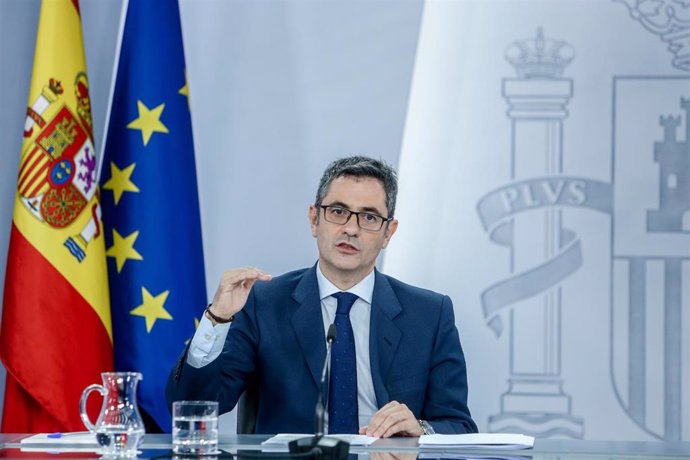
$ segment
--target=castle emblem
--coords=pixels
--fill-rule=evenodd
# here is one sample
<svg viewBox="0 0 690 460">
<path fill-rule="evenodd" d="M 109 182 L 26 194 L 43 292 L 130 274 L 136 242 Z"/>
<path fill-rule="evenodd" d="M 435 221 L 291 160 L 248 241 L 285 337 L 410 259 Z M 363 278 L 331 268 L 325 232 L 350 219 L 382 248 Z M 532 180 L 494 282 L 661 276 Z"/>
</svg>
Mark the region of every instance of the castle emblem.
<svg viewBox="0 0 690 460">
<path fill-rule="evenodd" d="M 660 117 L 660 124 L 664 130 L 664 140 L 655 143 L 654 150 L 654 160 L 659 166 L 659 194 L 660 200 L 659 209 L 647 211 L 647 230 L 651 232 L 690 232 L 690 168 L 690 99 L 681 98 L 681 107 L 686 111 L 685 142 L 680 142 L 677 138 L 677 129 L 681 123 L 681 117 L 665 116 Z"/>
</svg>

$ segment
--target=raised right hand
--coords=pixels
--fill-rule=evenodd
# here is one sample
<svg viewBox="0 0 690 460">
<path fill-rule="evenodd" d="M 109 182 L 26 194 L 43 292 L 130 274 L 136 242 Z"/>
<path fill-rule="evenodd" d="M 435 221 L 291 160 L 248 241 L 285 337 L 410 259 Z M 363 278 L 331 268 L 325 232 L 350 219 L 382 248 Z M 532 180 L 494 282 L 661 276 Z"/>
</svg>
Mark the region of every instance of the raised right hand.
<svg viewBox="0 0 690 460">
<path fill-rule="evenodd" d="M 272 280 L 272 275 L 268 274 L 257 268 L 249 267 L 226 270 L 222 276 L 217 290 L 214 296 L 211 308 L 215 315 L 224 318 L 230 318 L 240 311 L 244 306 L 250 291 L 252 287 L 257 280 L 268 281 Z"/>
</svg>

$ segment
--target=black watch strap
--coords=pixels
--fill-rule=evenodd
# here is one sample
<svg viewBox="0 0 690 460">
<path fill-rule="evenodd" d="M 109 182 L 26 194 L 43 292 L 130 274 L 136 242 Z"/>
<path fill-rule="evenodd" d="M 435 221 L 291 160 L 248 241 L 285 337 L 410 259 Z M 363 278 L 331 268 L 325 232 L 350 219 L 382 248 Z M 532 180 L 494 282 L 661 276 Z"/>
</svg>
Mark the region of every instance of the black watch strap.
<svg viewBox="0 0 690 460">
<path fill-rule="evenodd" d="M 205 311 L 216 323 L 223 324 L 232 322 L 235 318 L 233 314 L 230 318 L 223 318 L 216 315 L 212 312 L 210 308 L 211 308 L 212 304 L 209 304 L 206 309 Z"/>
</svg>

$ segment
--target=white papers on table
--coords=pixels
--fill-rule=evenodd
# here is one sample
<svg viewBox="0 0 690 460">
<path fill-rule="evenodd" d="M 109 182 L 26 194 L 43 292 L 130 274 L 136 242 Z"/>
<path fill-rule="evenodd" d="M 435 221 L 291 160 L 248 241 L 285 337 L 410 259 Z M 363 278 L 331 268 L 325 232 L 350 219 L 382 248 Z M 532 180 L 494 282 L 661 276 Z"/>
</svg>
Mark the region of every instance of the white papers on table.
<svg viewBox="0 0 690 460">
<path fill-rule="evenodd" d="M 88 432 L 69 432 L 67 433 L 41 433 L 26 437 L 20 440 L 20 444 L 43 445 L 47 444 L 54 445 L 78 445 L 100 447 L 97 442 L 95 434 Z"/>
<path fill-rule="evenodd" d="M 283 433 L 274 436 L 262 442 L 262 446 L 287 446 L 290 441 L 315 436 L 312 434 L 298 434 Z M 335 434 L 326 436 L 330 438 L 335 438 L 347 442 L 352 446 L 366 446 L 371 444 L 379 438 L 355 434 Z"/>
<path fill-rule="evenodd" d="M 454 447 L 458 448 L 497 449 L 529 449 L 533 447 L 534 443 L 534 437 L 519 434 L 501 433 L 473 433 L 469 434 L 446 435 L 444 434 L 424 435 L 420 437 L 419 444 L 421 448 L 430 449 L 450 448 Z"/>
<path fill-rule="evenodd" d="M 88 432 L 71 432 L 67 433 L 41 433 L 26 437 L 20 440 L 21 448 L 21 452 L 53 452 L 57 453 L 62 452 L 100 452 L 101 446 L 97 443 L 95 434 Z"/>
</svg>

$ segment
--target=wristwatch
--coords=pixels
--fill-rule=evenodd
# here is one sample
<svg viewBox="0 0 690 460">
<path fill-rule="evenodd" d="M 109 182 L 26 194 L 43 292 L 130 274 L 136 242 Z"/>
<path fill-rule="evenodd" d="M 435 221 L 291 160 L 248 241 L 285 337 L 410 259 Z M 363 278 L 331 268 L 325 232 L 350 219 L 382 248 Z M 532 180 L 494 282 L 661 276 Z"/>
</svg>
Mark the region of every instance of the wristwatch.
<svg viewBox="0 0 690 460">
<path fill-rule="evenodd" d="M 419 419 L 418 422 L 421 429 L 422 429 L 423 435 L 430 435 L 435 434 L 435 432 L 432 426 L 425 420 L 423 420 Z"/>
</svg>

